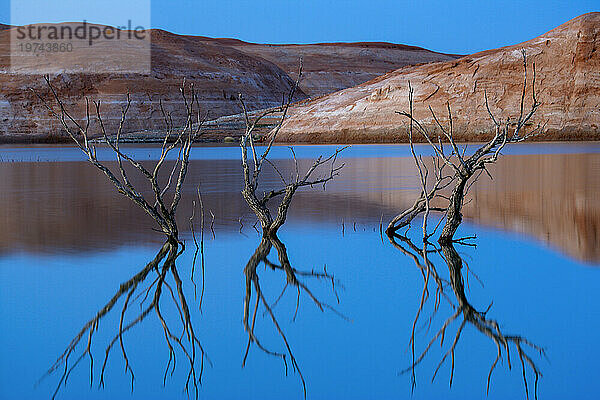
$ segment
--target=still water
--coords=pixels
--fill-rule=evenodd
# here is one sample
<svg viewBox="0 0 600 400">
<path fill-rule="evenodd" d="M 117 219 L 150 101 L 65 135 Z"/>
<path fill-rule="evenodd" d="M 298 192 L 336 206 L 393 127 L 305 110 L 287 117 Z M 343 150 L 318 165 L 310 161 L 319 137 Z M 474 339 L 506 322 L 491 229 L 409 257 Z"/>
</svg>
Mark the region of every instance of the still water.
<svg viewBox="0 0 600 400">
<path fill-rule="evenodd" d="M 423 290 L 423 277 L 413 261 L 380 235 L 380 226 L 412 204 L 419 186 L 408 146 L 353 146 L 343 152 L 344 170 L 326 187 L 305 188 L 295 196 L 286 223 L 278 232 L 293 267 L 305 271 L 324 271 L 336 276 L 335 292 L 328 280 L 302 278 L 313 293 L 340 312 L 322 311 L 303 293 L 297 309 L 297 292 L 289 289 L 274 309 L 306 381 L 308 399 L 369 398 L 472 399 L 485 397 L 488 372 L 497 354 L 494 342 L 467 324 L 455 350 L 453 382 L 449 389 L 450 362 L 449 358 L 431 382 L 432 375 L 454 337 L 457 326 L 450 330 L 443 349 L 437 341 L 415 371 L 416 385 L 413 391 L 410 374 L 399 373 L 411 365 L 410 335 Z M 460 235 L 477 235 L 476 246 L 456 246 L 469 271 L 464 273 L 466 294 L 472 306 L 493 318 L 506 333 L 523 336 L 546 350 L 547 358 L 530 353 L 543 375 L 539 382 L 539 399 L 595 399 L 600 390 L 597 377 L 600 273 L 600 144 L 554 144 L 513 145 L 490 171 L 494 178 L 481 177 L 470 194 Z M 0 147 L 0 344 L 0 399 L 51 398 L 62 371 L 38 381 L 88 320 L 104 306 L 123 283 L 141 270 L 161 250 L 162 238 L 146 215 L 118 193 L 73 147 Z M 176 261 L 196 333 L 207 355 L 198 396 L 210 399 L 260 399 L 303 398 L 302 384 L 297 374 L 276 358 L 252 346 L 245 367 L 241 368 L 248 337 L 242 324 L 245 289 L 244 267 L 260 243 L 253 216 L 239 193 L 243 184 L 237 147 L 194 147 L 178 220 L 188 249 Z M 87 355 L 72 372 L 58 399 L 187 398 L 183 390 L 189 368 L 184 354 L 178 353 L 176 367 L 163 386 L 163 374 L 170 356 L 159 319 L 154 314 L 122 336 L 135 377 L 134 390 L 118 343 L 107 361 L 103 389 L 96 388 L 106 346 L 118 331 L 123 298 L 114 311 L 101 320 L 92 343 L 94 381 L 90 389 L 90 361 Z M 194 249 L 188 224 L 199 184 L 205 211 L 204 241 L 205 267 L 203 303 L 199 311 L 200 265 L 196 262 L 195 287 L 190 278 Z M 510 371 L 506 358 L 492 372 L 489 399 L 525 398 L 521 366 L 514 351 Z M 415 350 L 419 354 L 453 311 L 443 305 L 433 314 L 433 304 L 426 305 L 415 332 Z M 286 350 L 269 315 L 257 315 L 256 330 L 265 346 L 274 351 Z M 260 266 L 261 288 L 273 303 L 287 282 L 283 273 Z M 334 151 L 332 146 L 296 146 L 296 155 L 306 167 L 314 157 Z M 288 148 L 281 146 L 272 151 L 272 159 L 286 175 L 293 171 Z M 159 156 L 159 148 L 137 146 L 126 149 L 138 159 L 150 162 Z M 164 299 L 164 316 L 177 323 L 178 313 L 167 292 Z M 265 171 L 264 187 L 275 186 L 279 178 L 274 171 Z M 140 312 L 137 304 L 128 311 L 132 319 Z M 447 279 L 448 271 L 441 263 L 437 271 Z M 111 153 L 100 151 L 99 158 L 111 160 Z M 429 149 L 419 146 L 417 151 L 428 155 Z M 78 351 L 85 351 L 87 335 Z M 197 208 L 195 230 L 200 230 Z M 530 385 L 535 377 L 527 370 Z M 278 260 L 274 249 L 269 257 Z"/>
</svg>

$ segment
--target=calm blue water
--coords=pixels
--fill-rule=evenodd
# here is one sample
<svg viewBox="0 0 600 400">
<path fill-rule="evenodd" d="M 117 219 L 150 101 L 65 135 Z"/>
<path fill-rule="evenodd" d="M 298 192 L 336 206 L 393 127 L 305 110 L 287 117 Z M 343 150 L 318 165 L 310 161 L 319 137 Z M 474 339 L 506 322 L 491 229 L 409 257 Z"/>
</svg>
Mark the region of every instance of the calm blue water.
<svg viewBox="0 0 600 400">
<path fill-rule="evenodd" d="M 307 191 L 292 204 L 296 210 L 279 232 L 293 267 L 302 270 L 322 270 L 323 266 L 339 280 L 339 306 L 328 282 L 305 280 L 313 292 L 352 320 L 348 321 L 331 312 L 320 312 L 305 294 L 301 297 L 297 318 L 292 322 L 297 294 L 290 289 L 275 309 L 306 380 L 309 399 L 410 398 L 411 376 L 398 374 L 410 364 L 409 336 L 423 286 L 423 278 L 413 262 L 380 237 L 378 224 L 383 213 L 384 226 L 393 214 L 389 203 L 375 201 L 394 190 L 404 191 L 415 183 L 400 173 L 395 181 L 370 187 L 365 195 L 360 188 L 350 189 L 342 176 L 338 188 L 314 198 Z M 600 285 L 599 261 L 571 254 L 532 235 L 475 219 L 462 225 L 461 234 L 477 234 L 477 248 L 460 248 L 463 257 L 485 286 L 470 276 L 468 298 L 481 311 L 494 301 L 488 317 L 498 320 L 505 332 L 519 334 L 546 348 L 549 360 L 534 357 L 544 375 L 539 384 L 539 399 L 596 399 L 600 384 L 596 378 L 600 350 L 596 344 L 600 323 L 597 290 Z M 135 231 L 135 223 L 124 218 L 122 230 L 132 232 L 121 246 L 98 233 L 97 248 L 87 246 L 83 249 L 65 239 L 64 248 L 52 251 L 43 248 L 53 242 L 31 225 L 36 240 L 8 238 L 17 250 L 0 252 L 0 344 L 0 399 L 42 399 L 51 397 L 60 375 L 53 375 L 34 385 L 83 325 L 105 304 L 122 283 L 140 270 L 160 250 L 160 240 Z M 235 222 L 218 222 L 215 239 L 207 227 L 205 231 L 206 269 L 204 302 L 200 314 L 190 278 L 193 251 L 186 251 L 177 261 L 197 333 L 213 364 L 204 369 L 200 397 L 210 399 L 262 399 L 303 398 L 301 382 L 291 369 L 286 377 L 283 362 L 252 347 L 245 368 L 241 366 L 247 338 L 242 325 L 244 286 L 243 269 L 260 240 L 248 216 L 241 232 Z M 187 398 L 182 391 L 187 371 L 183 354 L 178 354 L 177 369 L 162 387 L 162 373 L 169 357 L 159 320 L 153 315 L 124 337 L 136 379 L 133 394 L 118 345 L 110 355 L 104 389 L 97 390 L 97 379 L 106 344 L 117 330 L 121 307 L 101 321 L 93 343 L 95 378 L 92 390 L 89 386 L 89 363 L 86 358 L 73 372 L 58 399 Z M 411 397 L 418 399 L 472 399 L 485 397 L 487 373 L 496 353 L 495 344 L 468 325 L 457 345 L 453 386 L 449 388 L 449 362 L 443 366 L 433 384 L 430 378 L 443 353 L 437 343 L 416 371 L 417 385 Z M 508 371 L 506 361 L 494 370 L 489 399 L 525 398 L 518 357 L 513 353 L 513 370 Z M 0 149 L 3 160 L 37 157 L 57 163 L 78 159 L 69 151 L 55 159 L 57 148 L 29 149 Z M 528 147 L 522 154 L 598 153 L 598 145 L 576 145 Z M 286 282 L 282 273 L 258 268 L 264 294 L 273 302 Z M 285 350 L 268 316 L 258 315 L 256 331 L 270 349 Z M 200 148 L 193 153 L 196 160 L 233 160 L 235 148 Z M 416 335 L 416 350 L 423 349 L 435 329 L 453 312 L 442 304 L 430 331 L 419 329 Z M 375 158 L 377 146 L 356 146 L 345 156 L 350 166 L 359 158 Z M 231 179 L 223 178 L 222 198 L 209 200 L 212 210 L 237 193 Z M 49 196 L 53 189 L 40 183 L 19 196 Z M 299 146 L 298 157 L 311 157 L 330 148 Z M 221 211 L 218 216 L 249 215 L 238 204 L 238 208 Z M 165 314 L 177 323 L 177 314 L 165 297 Z M 385 146 L 377 158 L 389 159 L 397 147 Z M 361 179 L 374 182 L 381 169 L 368 170 Z M 86 205 L 64 198 L 65 206 L 78 210 Z M 5 181 L 10 174 L 7 163 L 0 165 Z M 427 304 L 421 322 L 431 315 L 432 304 Z M 594 218 L 596 209 L 588 205 L 586 218 Z M 330 200 L 339 213 L 321 205 Z M 439 272 L 447 278 L 447 267 L 441 262 Z M 81 236 L 77 226 L 65 225 L 60 230 L 74 229 Z M 33 172 L 19 182 L 26 187 Z M 5 184 L 3 195 L 16 188 Z M 220 169 L 203 178 L 218 177 Z M 44 162 L 27 168 L 44 168 Z M 210 191 L 220 192 L 216 183 Z M 147 230 L 141 222 L 137 230 Z"/>
<path fill-rule="evenodd" d="M 40 145 L 6 145 L 0 147 L 0 162 L 22 162 L 82 161 L 86 158 L 77 147 L 61 145 L 56 146 Z M 576 142 L 567 144 L 556 142 L 540 143 L 517 143 L 505 148 L 502 153 L 511 155 L 600 153 L 600 144 L 596 142 Z M 350 145 L 348 150 L 340 154 L 340 158 L 399 157 L 411 157 L 410 147 L 406 145 L 375 144 L 371 145 Z M 239 160 L 240 150 L 238 146 L 231 146 L 223 145 L 215 147 L 208 145 L 196 146 L 190 157 L 191 160 Z M 160 148 L 152 145 L 131 145 L 123 144 L 123 148 L 129 154 L 140 160 L 157 160 L 160 155 Z M 326 145 L 293 145 L 294 149 L 298 158 L 311 158 L 317 155 L 329 153 L 334 146 Z M 270 154 L 270 159 L 290 159 L 290 152 L 288 146 L 274 146 Z M 97 157 L 101 161 L 114 160 L 114 154 L 106 147 L 98 147 Z M 433 149 L 427 144 L 415 144 L 416 154 L 427 155 L 434 155 Z M 476 149 L 476 145 L 467 145 L 467 155 L 470 149 Z M 169 159 L 175 159 L 177 155 L 172 153 Z"/>
</svg>

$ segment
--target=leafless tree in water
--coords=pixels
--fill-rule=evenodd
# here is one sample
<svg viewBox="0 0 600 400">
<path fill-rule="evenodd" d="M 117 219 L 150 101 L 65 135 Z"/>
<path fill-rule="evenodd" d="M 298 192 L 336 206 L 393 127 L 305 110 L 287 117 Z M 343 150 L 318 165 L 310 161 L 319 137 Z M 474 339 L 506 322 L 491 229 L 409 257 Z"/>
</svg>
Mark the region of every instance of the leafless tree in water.
<svg viewBox="0 0 600 400">
<path fill-rule="evenodd" d="M 454 368 L 454 352 L 466 324 L 470 324 L 493 341 L 497 349 L 497 356 L 490 367 L 487 383 L 488 392 L 493 370 L 504 355 L 510 368 L 510 347 L 516 349 L 521 365 L 526 394 L 529 399 L 529 387 L 527 379 L 527 368 L 533 372 L 535 379 L 535 395 L 537 399 L 537 383 L 541 373 L 528 350 L 544 355 L 543 349 L 521 336 L 504 334 L 496 321 L 487 317 L 487 311 L 479 312 L 469 303 L 465 294 L 462 273 L 463 262 L 453 244 L 473 244 L 467 241 L 475 237 L 454 238 L 456 232 L 462 221 L 462 208 L 470 188 L 484 172 L 491 178 L 487 165 L 497 162 L 500 153 L 507 144 L 520 142 L 543 132 L 544 124 L 532 125 L 531 120 L 540 104 L 536 97 L 535 82 L 536 76 L 534 63 L 532 67 L 531 100 L 527 107 L 528 67 L 526 53 L 522 51 L 524 76 L 520 102 L 520 111 L 517 118 L 498 119 L 491 111 L 485 93 L 485 105 L 494 127 L 494 137 L 467 156 L 467 145 L 460 146 L 454 141 L 452 111 L 447 103 L 447 125 L 442 124 L 430 106 L 429 110 L 443 137 L 434 138 L 433 133 L 413 117 L 413 90 L 409 83 L 409 110 L 399 113 L 409 119 L 409 136 L 411 153 L 418 171 L 421 190 L 413 205 L 392 219 L 386 230 L 389 240 L 405 254 L 412 258 L 423 274 L 424 284 L 419 307 L 414 320 L 410 340 L 412 363 L 406 371 L 412 374 L 413 388 L 415 381 L 415 368 L 429 352 L 437 340 L 442 345 L 449 326 L 462 315 L 463 319 L 454 337 L 451 347 L 443 355 L 433 375 L 433 379 L 450 354 L 451 360 L 450 385 L 452 384 Z M 419 355 L 415 350 L 415 330 L 426 302 L 430 296 L 429 286 L 432 281 L 435 286 L 434 313 L 438 310 L 441 300 L 446 299 L 455 311 L 444 323 Z M 413 144 L 413 135 L 417 131 L 435 151 L 430 163 L 416 154 Z M 422 246 L 418 246 L 406 237 L 413 220 L 422 215 Z M 430 254 L 437 254 L 448 264 L 450 280 L 444 280 L 430 259 Z M 433 229 L 428 226 L 431 211 L 439 213 L 440 217 Z M 450 284 L 457 302 L 452 301 L 444 289 Z M 436 245 L 430 240 L 442 226 Z M 448 142 L 449 151 L 441 142 Z"/>
<path fill-rule="evenodd" d="M 175 262 L 185 249 L 184 243 L 180 240 L 176 217 L 177 208 L 181 199 L 183 185 L 188 170 L 190 151 L 195 138 L 199 135 L 204 121 L 194 86 L 183 83 L 180 90 L 187 115 L 184 126 L 174 126 L 170 113 L 165 110 L 161 101 L 160 108 L 164 119 L 166 132 L 158 161 L 150 168 L 122 151 L 120 145 L 123 129 L 131 103 L 131 97 L 127 93 L 127 103 L 122 109 L 118 130 L 111 135 L 106 129 L 102 116 L 100 102 L 85 99 L 86 116 L 83 122 L 76 120 L 60 98 L 49 76 L 45 76 L 49 97 L 35 93 L 52 116 L 60 122 L 64 130 L 92 164 L 102 172 L 119 192 L 145 211 L 155 221 L 165 238 L 165 242 L 153 260 L 130 279 L 122 283 L 107 303 L 85 324 L 50 368 L 44 376 L 60 372 L 60 377 L 53 398 L 66 383 L 72 371 L 87 355 L 90 369 L 90 387 L 95 381 L 94 357 L 92 350 L 93 339 L 103 319 L 112 312 L 120 312 L 120 319 L 114 335 L 105 348 L 103 361 L 98 380 L 99 387 L 104 386 L 104 378 L 109 355 L 118 342 L 125 365 L 125 370 L 131 377 L 131 387 L 133 391 L 135 375 L 125 347 L 125 334 L 143 322 L 150 315 L 155 314 L 160 322 L 169 357 L 165 368 L 163 382 L 175 372 L 176 354 L 182 354 L 189 365 L 184 388 L 187 393 L 192 389 L 197 399 L 206 356 L 203 348 L 195 332 L 188 303 Z M 96 146 L 93 140 L 95 131 L 115 155 L 116 166 L 112 169 L 97 158 Z M 134 187 L 130 178 L 131 173 L 140 173 L 151 190 L 152 196 L 145 196 L 139 187 Z M 162 304 L 170 299 L 178 312 L 177 322 L 170 321 L 162 312 Z M 161 173 L 165 167 L 168 156 L 172 152 L 177 155 L 173 166 Z M 133 312 L 135 303 L 139 304 L 139 312 Z"/>
<path fill-rule="evenodd" d="M 307 392 L 305 380 L 291 346 L 274 312 L 274 308 L 290 287 L 296 292 L 296 309 L 294 313 L 294 320 L 297 314 L 301 295 L 303 292 L 321 311 L 330 310 L 342 316 L 334 307 L 318 299 L 305 281 L 312 278 L 330 282 L 337 301 L 340 302 L 336 292 L 336 279 L 325 268 L 321 271 L 300 271 L 293 267 L 288 258 L 286 247 L 277 236 L 277 231 L 284 223 L 294 194 L 302 187 L 320 185 L 325 189 L 327 183 L 335 177 L 343 166 L 337 162 L 338 154 L 345 149 L 340 147 L 328 157 L 319 157 L 303 173 L 292 147 L 289 147 L 294 164 L 294 171 L 290 177 L 286 177 L 268 158 L 270 152 L 285 118 L 302 75 L 302 64 L 300 63 L 298 76 L 289 94 L 287 103 L 283 101 L 281 106 L 261 113 L 252 119 L 247 111 L 241 94 L 239 99 L 244 112 L 246 128 L 240 142 L 244 184 L 242 195 L 259 220 L 262 231 L 261 242 L 245 267 L 246 286 L 243 321 L 244 328 L 248 335 L 248 343 L 243 359 L 245 365 L 251 345 L 254 344 L 265 353 L 283 359 L 287 373 L 289 360 L 293 370 L 299 374 L 305 398 Z M 278 334 L 284 343 L 285 351 L 270 350 L 256 335 L 255 330 L 257 315 L 261 307 L 271 320 Z M 262 263 L 272 270 L 282 272 L 285 276 L 285 285 L 279 296 L 272 302 L 266 298 L 260 284 L 257 268 Z M 272 131 L 269 139 L 261 154 L 255 145 L 253 134 L 260 121 L 265 117 L 280 112 L 279 121 Z M 269 189 L 262 194 L 258 193 L 261 173 L 265 164 L 273 169 L 281 181 L 281 187 L 274 189 Z M 276 250 L 279 263 L 273 263 L 267 258 L 273 246 Z M 275 216 L 271 210 L 270 203 L 276 199 L 278 203 Z"/>
</svg>

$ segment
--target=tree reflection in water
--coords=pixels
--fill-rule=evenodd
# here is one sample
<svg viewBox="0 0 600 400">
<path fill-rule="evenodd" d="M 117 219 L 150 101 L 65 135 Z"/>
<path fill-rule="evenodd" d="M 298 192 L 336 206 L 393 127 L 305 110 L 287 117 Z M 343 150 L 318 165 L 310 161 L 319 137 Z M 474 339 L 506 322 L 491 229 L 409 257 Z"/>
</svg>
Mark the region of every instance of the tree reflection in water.
<svg viewBox="0 0 600 400">
<path fill-rule="evenodd" d="M 209 362 L 201 343 L 195 332 L 190 311 L 183 288 L 183 284 L 177 269 L 176 260 L 183 252 L 183 247 L 176 242 L 166 241 L 153 260 L 131 278 L 121 284 L 116 292 L 94 317 L 85 324 L 46 373 L 46 376 L 63 369 L 53 397 L 54 398 L 62 386 L 66 384 L 73 369 L 87 356 L 89 360 L 90 370 L 90 386 L 94 381 L 94 356 L 91 348 L 94 336 L 99 329 L 100 322 L 112 312 L 118 312 L 117 302 L 123 301 L 120 311 L 119 327 L 106 346 L 98 383 L 100 387 L 104 387 L 104 377 L 110 352 L 118 342 L 125 364 L 125 368 L 131 377 L 131 387 L 133 391 L 135 375 L 126 350 L 124 335 L 147 319 L 151 315 L 156 315 L 163 331 L 165 344 L 169 351 L 169 358 L 164 371 L 163 385 L 169 375 L 174 375 L 177 352 L 182 353 L 189 364 L 184 388 L 187 393 L 191 388 L 198 398 L 198 386 L 201 382 L 205 359 Z M 171 321 L 162 313 L 162 304 L 170 299 L 176 308 L 179 321 Z M 135 317 L 126 319 L 126 314 L 137 307 L 140 310 Z"/>
<path fill-rule="evenodd" d="M 243 360 L 243 366 L 246 362 L 250 348 L 253 343 L 265 353 L 283 359 L 287 376 L 288 364 L 288 357 L 294 371 L 297 372 L 303 385 L 303 392 L 306 397 L 306 382 L 291 346 L 274 312 L 274 308 L 284 296 L 288 288 L 292 288 L 296 295 L 296 305 L 292 320 L 296 319 L 300 303 L 301 293 L 305 293 L 320 311 L 328 310 L 347 320 L 348 318 L 331 305 L 318 298 L 313 292 L 309 286 L 308 280 L 321 280 L 330 285 L 337 303 L 339 303 L 339 297 L 337 291 L 339 283 L 334 276 L 327 271 L 325 266 L 322 271 L 311 270 L 303 271 L 293 268 L 289 260 L 286 247 L 277 236 L 276 232 L 262 237 L 260 243 L 244 268 L 244 272 L 246 280 L 245 289 L 243 323 L 248 336 L 248 341 Z M 275 351 L 264 345 L 255 332 L 258 311 L 261 307 L 270 318 L 285 347 L 284 351 Z M 281 272 L 285 278 L 285 284 L 279 295 L 273 301 L 267 300 L 261 286 L 257 269 L 261 263 L 272 270 Z M 273 246 L 277 253 L 278 263 L 271 262 L 268 258 Z M 254 293 L 254 302 L 252 306 L 253 291 Z"/>
<path fill-rule="evenodd" d="M 489 391 L 492 374 L 499 362 L 506 358 L 508 369 L 512 368 L 511 353 L 511 346 L 519 358 L 526 395 L 529 399 L 528 369 L 534 374 L 534 395 L 537 399 L 538 380 L 542 375 L 532 353 L 545 357 L 545 350 L 522 335 L 506 333 L 502 330 L 498 321 L 487 316 L 492 304 L 483 311 L 478 311 L 469 301 L 465 289 L 463 272 L 474 274 L 463 261 L 452 242 L 446 242 L 427 251 L 436 254 L 445 262 L 448 268 L 448 278 L 444 278 L 430 257 L 422 258 L 423 250 L 417 246 L 406 236 L 395 234 L 389 237 L 391 243 L 404 254 L 410 257 L 422 273 L 424 284 L 419 307 L 414 319 L 410 340 L 412 363 L 403 373 L 410 372 L 414 388 L 416 380 L 415 369 L 431 351 L 434 344 L 438 341 L 442 349 L 450 328 L 454 322 L 462 318 L 451 343 L 443 353 L 432 375 L 432 382 L 449 356 L 451 361 L 450 376 L 450 386 L 452 385 L 454 374 L 455 351 L 464 329 L 468 323 L 491 340 L 497 348 L 496 357 L 490 367 L 487 377 L 487 393 Z M 433 297 L 433 310 L 426 323 L 428 329 L 439 309 L 442 299 L 446 301 L 454 312 L 449 316 L 432 336 L 423 350 L 417 353 L 415 349 L 415 332 L 425 306 L 430 297 Z M 454 296 L 454 301 L 446 290 L 449 286 Z M 471 245 L 464 242 L 458 245 Z"/>
</svg>

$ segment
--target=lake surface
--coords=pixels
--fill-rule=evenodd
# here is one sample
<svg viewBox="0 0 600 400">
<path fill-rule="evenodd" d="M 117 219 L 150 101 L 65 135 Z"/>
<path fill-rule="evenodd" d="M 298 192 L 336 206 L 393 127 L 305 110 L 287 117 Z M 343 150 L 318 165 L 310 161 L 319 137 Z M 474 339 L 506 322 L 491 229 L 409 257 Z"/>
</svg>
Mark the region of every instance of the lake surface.
<svg viewBox="0 0 600 400">
<path fill-rule="evenodd" d="M 489 369 L 496 356 L 496 347 L 490 339 L 467 324 L 455 351 L 453 386 L 449 388 L 450 360 L 443 365 L 432 383 L 431 377 L 454 335 L 449 332 L 443 350 L 437 342 L 415 371 L 416 385 L 413 391 L 410 374 L 399 374 L 411 364 L 410 336 L 423 291 L 423 277 L 413 261 L 380 235 L 380 226 L 411 205 L 420 188 L 408 146 L 399 145 L 352 146 L 340 157 L 345 164 L 339 176 L 325 187 L 303 188 L 294 198 L 287 221 L 278 232 L 293 266 L 299 270 L 327 271 L 336 277 L 336 293 L 327 280 L 304 279 L 314 293 L 344 315 L 320 309 L 303 293 L 296 313 L 297 292 L 288 290 L 274 310 L 306 380 L 308 399 L 414 398 L 419 399 L 472 399 L 485 397 Z M 541 399 L 595 399 L 600 391 L 596 364 L 600 354 L 597 342 L 600 321 L 600 143 L 541 143 L 513 145 L 490 171 L 494 179 L 483 176 L 471 190 L 460 235 L 477 235 L 476 246 L 456 247 L 470 272 L 465 271 L 466 292 L 473 307 L 486 312 L 508 333 L 519 335 L 545 348 L 548 359 L 531 353 L 542 373 L 537 396 Z M 77 148 L 45 146 L 0 146 L 0 344 L 0 398 L 51 398 L 62 371 L 37 382 L 88 320 L 104 306 L 122 283 L 140 271 L 161 250 L 162 238 L 146 215 L 117 192 L 100 172 L 86 163 Z M 245 289 L 244 267 L 261 241 L 253 226 L 257 221 L 241 196 L 242 181 L 238 147 L 195 147 L 177 219 L 188 249 L 176 260 L 197 335 L 211 361 L 205 365 L 199 397 L 213 399 L 259 399 L 304 398 L 299 376 L 277 359 L 252 346 L 244 368 L 242 362 L 248 338 L 242 324 Z M 135 377 L 133 394 L 119 345 L 112 352 L 106 366 L 104 389 L 96 389 L 106 345 L 118 331 L 121 306 L 99 323 L 92 346 L 94 381 L 90 390 L 90 365 L 87 355 L 74 370 L 56 398 L 71 399 L 139 398 L 144 399 L 187 398 L 183 390 L 187 373 L 185 356 L 179 353 L 176 367 L 163 386 L 163 372 L 170 357 L 159 319 L 153 315 L 122 336 Z M 205 288 L 201 313 L 190 275 L 195 250 L 188 225 L 199 184 L 205 211 Z M 489 399 L 525 398 L 521 367 L 514 352 L 510 371 L 506 359 L 492 372 Z M 423 309 L 415 334 L 415 351 L 421 352 L 453 310 L 443 305 L 433 314 L 433 302 Z M 284 352 L 285 347 L 268 315 L 257 315 L 256 330 L 269 349 Z M 260 267 L 262 291 L 274 302 L 287 281 L 282 272 Z M 304 168 L 319 155 L 332 153 L 334 146 L 295 146 L 296 154 Z M 284 175 L 294 172 L 288 148 L 277 146 L 271 158 Z M 147 163 L 157 159 L 160 150 L 150 146 L 131 146 L 126 151 Z M 279 179 L 274 171 L 265 169 L 264 189 L 276 186 Z M 177 309 L 165 305 L 165 317 L 177 321 Z M 98 157 L 109 162 L 113 155 L 100 148 Z M 437 259 L 440 275 L 449 275 L 441 259 Z M 427 146 L 417 146 L 418 153 L 431 154 Z M 202 283 L 197 261 L 195 283 Z M 140 176 L 133 185 L 144 184 Z M 528 369 L 528 382 L 535 380 Z"/>
</svg>

